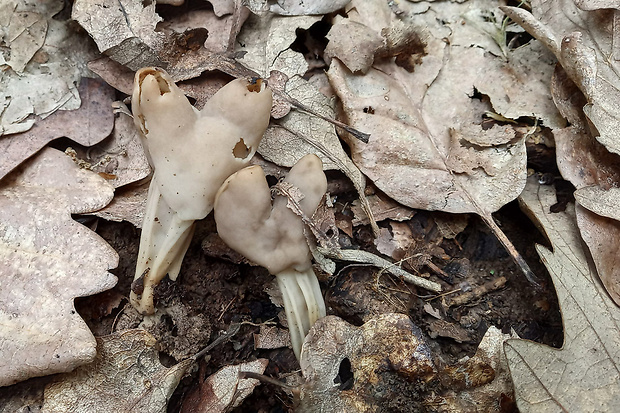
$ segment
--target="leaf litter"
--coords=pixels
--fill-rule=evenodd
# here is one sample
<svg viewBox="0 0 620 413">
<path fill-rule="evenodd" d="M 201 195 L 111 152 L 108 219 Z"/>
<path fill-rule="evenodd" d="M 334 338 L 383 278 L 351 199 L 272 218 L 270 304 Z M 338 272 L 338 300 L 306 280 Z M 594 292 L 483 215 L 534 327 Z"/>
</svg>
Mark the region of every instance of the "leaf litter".
<svg viewBox="0 0 620 413">
<path fill-rule="evenodd" d="M 346 228 L 341 233 L 335 232 L 337 242 L 344 248 L 362 248 L 357 252 L 345 249 L 328 251 L 332 254 L 339 252 L 341 258 L 349 254 L 345 261 L 359 261 L 360 254 L 370 254 L 362 263 L 375 262 L 382 268 L 378 274 L 391 270 L 398 272 L 401 266 L 419 273 L 424 268 L 435 268 L 443 288 L 459 281 L 452 275 L 473 271 L 467 259 L 446 263 L 453 251 L 444 244 L 427 245 L 429 261 L 415 262 L 409 254 L 418 254 L 421 247 L 410 239 L 418 236 L 420 229 L 416 225 L 424 224 L 424 215 L 409 208 L 418 208 L 455 213 L 472 213 L 480 215 L 509 249 L 511 245 L 490 215 L 518 196 L 525 184 L 526 168 L 525 141 L 531 130 L 522 126 L 524 117 L 553 130 L 558 144 L 558 163 L 564 177 L 572 176 L 576 188 L 578 222 L 581 234 L 588 243 L 601 278 L 612 294 L 615 290 L 605 274 L 616 272 L 611 249 L 602 247 L 598 253 L 594 242 L 602 235 L 615 239 L 616 178 L 609 180 L 605 173 L 614 169 L 605 152 L 614 148 L 608 137 L 613 135 L 613 115 L 608 102 L 599 91 L 600 82 L 592 89 L 593 79 L 614 80 L 605 73 L 592 76 L 575 56 L 592 57 L 582 43 L 606 35 L 608 27 L 595 28 L 593 22 L 608 21 L 604 10 L 586 10 L 577 2 L 590 33 L 570 36 L 567 51 L 551 48 L 560 63 L 576 62 L 577 68 L 568 68 L 569 75 L 578 83 L 586 97 L 585 113 L 600 132 L 603 151 L 587 139 L 597 135 L 570 97 L 558 98 L 557 87 L 552 100 L 546 90 L 555 60 L 540 45 L 553 46 L 562 35 L 548 35 L 552 31 L 542 25 L 536 25 L 541 43 L 533 41 L 515 49 L 507 35 L 522 36 L 522 30 L 505 20 L 501 11 L 483 2 L 449 3 L 354 1 L 349 2 L 289 1 L 268 2 L 255 0 L 246 2 L 253 13 L 249 13 L 236 1 L 215 1 L 200 10 L 192 10 L 193 5 L 177 7 L 181 2 L 150 2 L 134 3 L 99 0 L 95 2 L 75 2 L 72 14 L 91 36 L 105 57 L 88 65 L 118 91 L 130 91 L 132 71 L 147 63 L 164 66 L 176 81 L 186 81 L 179 86 L 200 105 L 210 94 L 208 85 L 227 80 L 227 76 L 271 76 L 281 99 L 279 108 L 273 110 L 275 120 L 260 153 L 279 166 L 290 166 L 296 158 L 308 152 L 318 153 L 330 168 L 341 171 L 350 179 L 357 194 L 353 197 L 345 192 L 336 193 L 330 200 L 331 213 L 317 215 L 317 228 Z M 412 350 L 407 344 L 417 334 L 410 335 L 416 328 L 408 316 L 383 314 L 376 319 L 364 319 L 371 327 L 353 327 L 333 316 L 319 322 L 338 324 L 341 335 L 333 339 L 327 332 L 332 327 L 318 326 L 311 333 L 303 350 L 328 359 L 318 376 L 305 383 L 307 412 L 313 409 L 307 400 L 312 399 L 329 408 L 352 401 L 371 410 L 382 403 L 395 403 L 390 407 L 398 411 L 403 405 L 394 400 L 368 397 L 376 392 L 361 391 L 348 400 L 347 368 L 342 364 L 346 358 L 355 366 L 351 374 L 353 386 L 372 388 L 374 382 L 391 381 L 388 370 L 366 382 L 358 356 L 382 366 L 380 359 L 373 356 L 373 346 L 398 344 L 390 356 L 392 370 L 401 372 L 397 378 L 406 387 L 425 377 L 432 396 L 411 400 L 431 412 L 440 405 L 449 411 L 464 411 L 473 408 L 472 399 L 486 411 L 506 411 L 502 403 L 513 398 L 511 385 L 499 349 L 506 337 L 489 328 L 488 337 L 493 336 L 491 348 L 484 357 L 485 344 L 480 343 L 479 354 L 447 365 L 438 362 L 435 352 L 439 350 L 433 340 L 428 353 L 433 372 L 430 376 L 408 374 L 408 356 Z M 101 198 L 78 212 L 86 214 L 86 209 L 108 219 L 140 221 L 142 195 L 136 182 L 148 175 L 149 167 L 131 129 L 129 118 L 121 114 L 116 117 L 114 130 L 101 131 L 99 140 L 110 136 L 101 143 L 89 138 L 75 147 L 74 159 L 82 165 L 99 173 Z M 201 324 L 191 333 L 200 341 L 208 340 L 212 325 L 232 322 L 231 316 L 252 319 L 263 332 L 265 318 L 257 315 L 256 304 L 244 305 L 246 299 L 255 299 L 262 292 L 245 290 L 245 284 L 238 284 L 239 294 L 231 296 L 228 290 L 220 297 L 211 296 L 208 302 L 196 297 L 195 284 L 189 289 L 181 283 L 163 283 L 159 305 L 171 311 L 162 311 L 158 322 L 159 348 L 179 361 L 187 352 L 180 347 L 175 351 L 174 346 L 182 342 L 183 338 L 175 338 L 176 334 L 186 335 L 181 324 L 192 320 L 196 311 L 204 311 Z M 273 377 L 285 378 L 280 373 L 294 370 L 295 364 L 285 361 L 290 350 L 268 348 L 248 350 L 248 344 L 254 341 L 251 334 L 246 338 L 231 342 L 221 355 L 211 355 L 198 363 L 201 371 L 196 402 L 204 409 L 206 405 L 222 410 L 233 408 L 231 402 L 243 387 L 243 396 L 253 392 L 267 392 L 253 379 L 238 379 L 240 369 L 254 369 L 252 362 L 238 363 L 269 354 L 269 365 L 263 362 L 257 371 Z M 58 2 L 50 3 L 49 9 L 39 8 L 23 12 L 21 3 L 13 1 L 7 7 L 17 13 L 13 19 L 0 18 L 0 33 L 9 48 L 23 50 L 23 54 L 2 54 L 10 75 L 21 71 L 23 77 L 32 67 L 39 70 L 48 50 L 47 46 L 65 32 L 54 30 L 67 22 L 57 13 L 62 10 Z M 472 338 L 471 315 L 461 312 L 474 300 L 483 300 L 497 293 L 497 289 L 487 289 L 486 285 L 513 286 L 511 277 L 493 277 L 472 288 L 462 282 L 458 284 L 457 295 L 444 298 L 433 307 L 435 321 L 444 323 L 445 327 L 433 327 L 414 316 L 425 332 L 455 338 L 462 332 L 466 341 Z M 194 275 L 206 273 L 211 282 L 225 278 L 235 280 L 241 271 L 245 277 L 261 273 L 259 269 L 221 263 L 229 259 L 230 253 L 224 245 L 217 251 L 210 251 L 206 254 L 217 259 L 206 263 L 212 271 L 207 271 L 199 264 L 190 263 L 185 270 L 184 282 L 195 279 Z M 519 348 L 521 341 L 510 341 L 505 346 L 511 366 L 519 406 L 525 409 L 540 389 L 534 388 L 529 392 L 530 381 L 523 381 L 523 360 L 527 360 L 535 350 Z M 188 367 L 183 361 L 169 370 L 165 368 L 158 373 L 151 389 L 161 390 L 157 400 L 150 401 L 149 397 L 134 399 L 145 403 L 143 411 L 164 411 L 168 400 Z M 28 104 L 20 116 L 12 115 L 21 104 L 11 96 L 15 102 L 5 98 L 2 125 L 6 133 L 22 132 L 33 125 L 43 125 L 51 111 L 35 111 Z M 420 295 L 396 282 L 391 289 L 382 290 L 389 303 L 381 311 L 398 307 L 399 311 L 415 314 Z M 152 339 L 143 332 L 133 333 L 126 330 L 115 333 L 119 338 L 117 344 L 126 347 L 142 342 L 146 347 L 149 362 L 155 368 L 161 369 Z M 74 394 L 73 403 L 97 394 L 79 374 L 92 374 L 93 363 L 77 369 L 75 381 L 59 392 L 59 396 Z M 472 249 L 459 243 L 467 229 L 468 220 L 457 224 L 444 217 L 440 239 L 449 240 L 455 248 Z M 542 6 L 535 0 L 533 13 L 560 33 L 567 23 L 554 21 L 552 12 L 546 16 L 539 11 L 545 7 L 557 7 L 557 1 Z M 87 356 L 56 369 L 45 370 L 43 374 L 71 369 L 92 360 L 94 356 L 92 334 L 84 346 Z M 338 360 L 329 358 L 325 350 L 330 340 L 341 344 L 350 339 L 356 342 L 344 358 L 337 350 Z M 120 309 L 121 313 L 108 312 L 108 316 L 120 317 L 111 324 L 128 328 L 135 322 L 140 323 L 140 315 L 132 318 L 129 311 Z M 565 346 L 562 350 L 550 350 L 552 356 L 562 353 L 570 360 L 578 356 L 569 340 L 573 337 L 567 321 Z M 88 291 L 65 293 L 68 301 L 77 295 L 86 295 L 113 287 L 109 277 L 108 283 L 90 284 Z M 575 144 L 586 142 L 576 157 L 566 155 L 571 147 L 560 136 L 573 136 Z M 374 207 L 381 228 L 375 225 L 374 233 L 382 236 L 375 242 L 363 222 L 375 224 L 372 213 Z M 565 308 L 566 295 L 562 292 L 553 268 L 552 275 L 562 301 L 565 321 L 573 315 Z M 52 108 L 77 109 L 75 101 L 50 100 Z M 329 271 L 322 278 L 331 284 L 340 283 L 345 273 Z M 75 65 L 79 73 L 87 73 L 83 49 L 73 57 L 80 62 Z M 48 143 L 44 142 L 7 168 L 7 173 Z M 111 254 L 106 262 L 91 274 L 102 274 L 115 265 Z M 336 116 L 350 125 L 357 138 L 343 132 L 342 124 L 333 121 Z M 545 381 L 549 376 L 549 371 L 541 366 L 527 374 L 536 374 Z M 365 207 L 365 213 L 351 209 L 350 204 L 357 196 Z M 198 233 L 205 240 L 213 234 L 207 221 Z M 370 206 L 365 196 L 374 192 L 374 184 L 377 188 L 377 205 Z M 60 123 L 50 140 L 63 136 L 70 136 Z M 83 327 L 72 326 L 67 333 L 86 337 Z M 111 199 L 112 185 L 118 189 L 110 210 L 101 210 Z M 212 372 L 221 368 L 222 382 L 216 374 L 205 380 L 205 368 Z M 308 379 L 314 366 L 302 363 L 303 374 Z M 329 394 L 321 392 L 313 394 L 315 384 L 323 383 Z M 3 187 L 13 182 L 14 171 L 1 180 Z M 180 318 L 171 312 L 180 302 L 184 316 Z M 127 391 L 141 390 L 142 383 L 128 384 Z M 210 391 L 202 392 L 210 386 L 223 389 L 213 397 Z M 318 71 L 327 70 L 332 90 Z M 313 348 L 312 340 L 328 340 L 327 344 Z M 546 400 L 559 400 L 566 395 L 559 391 Z M 74 228 L 77 224 L 67 221 L 66 212 L 62 227 Z M 212 82 L 213 70 L 227 74 Z M 274 68 L 282 73 L 281 84 L 275 81 Z M 382 252 L 397 263 L 382 259 L 373 252 Z M 339 315 L 347 315 L 346 305 L 334 310 Z M 593 283 L 582 288 L 590 293 L 598 288 Z M 106 353 L 102 348 L 94 364 L 100 363 Z M 19 32 L 18 25 L 30 25 L 31 31 Z M 615 308 L 603 299 L 604 305 L 612 315 Z M 366 345 L 356 346 L 364 335 L 368 335 Z M 42 231 L 58 235 L 57 226 Z M 122 294 L 128 295 L 128 284 L 123 280 Z M 83 343 L 77 340 L 69 351 L 75 351 Z M 28 162 L 38 159 L 49 150 L 45 149 Z M 33 374 L 27 372 L 12 380 L 20 380 Z M 50 406 L 55 396 L 46 396 L 46 405 Z M 82 175 L 97 176 L 89 171 L 79 170 Z M 99 400 L 97 404 L 104 407 L 110 400 Z M 349 145 L 344 148 L 340 145 L 339 136 Z M 126 15 L 119 13 L 118 5 L 124 6 Z M 106 102 L 102 106 L 107 117 L 109 106 Z M 434 281 L 430 281 L 426 288 L 434 289 Z M 167 407 L 179 411 L 181 404 Z M 65 155 L 59 154 L 65 162 L 72 163 Z M 79 77 L 73 77 L 73 85 L 79 84 Z M 364 294 L 364 285 L 359 285 L 359 293 Z M 68 89 L 61 87 L 54 90 L 61 93 Z M 27 97 L 35 94 L 23 88 Z M 452 326 L 454 335 L 445 335 Z M 117 365 L 119 361 L 109 360 L 111 366 Z M 588 318 L 589 311 L 582 311 L 582 316 Z M 88 186 L 89 180 L 82 180 L 81 185 Z M 522 359 L 509 359 L 517 353 Z M 559 254 L 559 247 L 554 246 L 554 254 Z M 122 268 L 131 267 L 132 263 L 124 263 Z M 462 373 L 473 374 L 464 380 Z M 511 126 L 514 121 L 521 122 L 520 126 Z M 602 397 L 608 397 L 614 397 L 612 391 Z M 113 5 L 105 10 L 97 7 Z M 286 327 L 285 320 L 280 320 L 281 326 Z M 570 102 L 563 106 L 560 99 Z M 263 304 L 263 314 L 269 312 Z M 141 339 L 131 334 L 143 334 Z M 182 394 L 189 388 L 183 385 Z M 444 263 L 438 267 L 433 261 Z M 479 301 L 472 308 L 481 307 Z M 99 338 L 100 346 L 106 338 Z M 64 10 L 62 16 L 67 16 L 68 10 Z M 562 117 L 569 120 L 568 127 Z M 398 306 L 392 305 L 402 298 Z M 83 249 L 94 251 L 92 246 Z M 73 98 L 78 95 L 73 88 Z M 578 170 L 587 172 L 580 176 Z M 63 52 L 72 49 L 68 45 Z M 31 135 L 39 137 L 39 131 Z M 606 187 L 602 179 L 608 179 Z M 48 208 L 55 204 L 50 200 Z M 326 15 L 338 10 L 335 15 Z M 46 318 L 40 314 L 38 320 Z"/>
</svg>

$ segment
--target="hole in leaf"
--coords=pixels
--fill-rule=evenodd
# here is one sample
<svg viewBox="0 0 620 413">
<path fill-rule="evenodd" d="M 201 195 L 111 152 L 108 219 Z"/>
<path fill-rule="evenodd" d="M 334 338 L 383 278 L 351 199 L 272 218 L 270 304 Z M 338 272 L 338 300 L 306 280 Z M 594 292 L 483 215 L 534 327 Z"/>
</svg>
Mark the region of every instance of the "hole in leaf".
<svg viewBox="0 0 620 413">
<path fill-rule="evenodd" d="M 351 369 L 351 364 L 349 358 L 344 358 L 340 363 L 338 375 L 334 379 L 334 384 L 338 384 L 339 390 L 348 390 L 352 388 L 354 383 L 354 378 L 353 373 Z"/>
<path fill-rule="evenodd" d="M 246 145 L 242 137 L 237 143 L 233 149 L 233 154 L 236 158 L 243 159 L 247 158 L 251 152 L 251 148 Z"/>
</svg>

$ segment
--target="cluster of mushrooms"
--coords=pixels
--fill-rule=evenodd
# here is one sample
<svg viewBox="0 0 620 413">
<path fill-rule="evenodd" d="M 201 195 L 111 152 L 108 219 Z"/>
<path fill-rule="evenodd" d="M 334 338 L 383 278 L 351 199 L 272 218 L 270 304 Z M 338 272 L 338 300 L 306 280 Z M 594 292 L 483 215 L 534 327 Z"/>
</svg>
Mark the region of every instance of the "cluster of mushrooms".
<svg viewBox="0 0 620 413">
<path fill-rule="evenodd" d="M 282 294 L 294 352 L 299 359 L 303 341 L 310 328 L 326 311 L 318 280 L 311 266 L 311 255 L 303 230 L 303 219 L 287 207 L 287 197 L 277 195 L 272 203 L 271 192 L 262 169 L 258 166 L 248 166 L 269 123 L 272 101 L 272 91 L 261 81 L 234 80 L 223 87 L 209 100 L 201 111 L 195 109 L 165 71 L 157 68 L 143 68 L 136 72 L 132 100 L 132 112 L 154 171 L 149 190 L 131 299 L 133 306 L 145 315 L 154 313 L 153 293 L 156 286 L 168 274 L 171 280 L 176 279 L 193 234 L 195 221 L 205 218 L 213 209 L 218 233 L 226 244 L 253 262 L 266 268 L 275 276 Z M 327 184 L 320 159 L 314 155 L 307 155 L 292 168 L 284 181 L 298 189 L 304 196 L 298 203 L 306 216 L 312 216 L 326 191 Z"/>
</svg>

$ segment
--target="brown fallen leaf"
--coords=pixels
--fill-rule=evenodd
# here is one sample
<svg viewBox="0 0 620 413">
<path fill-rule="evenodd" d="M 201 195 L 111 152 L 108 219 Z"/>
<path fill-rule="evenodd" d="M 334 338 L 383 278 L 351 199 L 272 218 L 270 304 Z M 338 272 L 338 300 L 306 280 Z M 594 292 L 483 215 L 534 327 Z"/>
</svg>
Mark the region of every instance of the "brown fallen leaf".
<svg viewBox="0 0 620 413">
<path fill-rule="evenodd" d="M 92 37 L 100 51 L 121 64 L 135 70 L 147 66 L 162 66 L 162 61 L 157 52 L 164 46 L 164 35 L 155 30 L 157 23 L 161 21 L 155 10 L 156 2 L 145 3 L 128 0 L 99 0 L 95 1 L 83 0 L 77 0 L 73 5 L 71 17 L 81 25 Z"/>
<path fill-rule="evenodd" d="M 77 160 L 88 164 L 88 169 L 100 174 L 105 179 L 116 188 L 129 184 L 140 181 L 149 176 L 151 169 L 148 159 L 142 144 L 140 135 L 134 124 L 133 119 L 128 115 L 121 113 L 114 120 L 114 129 L 111 135 L 102 142 L 87 148 L 80 148 L 76 150 Z"/>
<path fill-rule="evenodd" d="M 554 191 L 550 186 L 541 186 L 531 180 L 520 198 L 524 209 L 545 233 L 552 245 L 553 251 L 538 245 L 537 250 L 543 262 L 549 270 L 557 292 L 564 323 L 564 344 L 560 350 L 526 340 L 508 340 L 504 346 L 514 383 L 519 410 L 523 412 L 553 412 L 566 410 L 587 412 L 602 411 L 613 411 L 620 403 L 620 388 L 617 383 L 620 378 L 620 311 L 601 286 L 582 247 L 573 211 L 568 207 L 566 212 L 550 213 L 548 208 L 556 202 Z"/>
<path fill-rule="evenodd" d="M 446 366 L 437 373 L 445 391 L 437 395 L 432 395 L 425 400 L 426 411 L 440 413 L 483 412 L 488 413 L 495 412 L 499 413 L 509 411 L 502 404 L 502 398 L 514 399 L 513 384 L 510 375 L 506 358 L 503 351 L 503 343 L 511 337 L 492 326 L 486 332 L 475 353 L 472 357 L 465 357 L 453 365 Z"/>
<path fill-rule="evenodd" d="M 193 362 L 193 358 L 187 359 L 170 368 L 164 367 L 160 362 L 155 339 L 144 330 L 128 330 L 115 333 L 111 335 L 97 338 L 97 355 L 93 362 L 83 366 L 70 373 L 59 376 L 45 388 L 43 412 L 64 413 L 130 412 L 153 413 L 164 413 L 169 399 L 179 382 Z"/>
<path fill-rule="evenodd" d="M 185 399 L 181 411 L 183 413 L 224 413 L 240 405 L 246 397 L 250 395 L 256 386 L 260 384 L 258 380 L 251 378 L 239 378 L 240 372 L 249 372 L 263 374 L 270 360 L 265 359 L 258 359 L 253 361 L 224 367 L 200 383 L 198 387 L 188 394 Z"/>
<path fill-rule="evenodd" d="M 504 12 L 523 27 L 552 51 L 569 76 L 579 87 L 587 99 L 583 110 L 598 132 L 596 139 L 611 152 L 620 154 L 620 117 L 617 110 L 617 103 L 620 98 L 620 81 L 615 61 L 618 53 L 615 41 L 619 33 L 615 21 L 617 4 L 605 4 L 605 2 L 563 1 L 556 0 L 550 1 L 534 0 L 532 4 L 532 12 L 514 7 L 501 7 Z"/>
<path fill-rule="evenodd" d="M 73 303 L 75 297 L 92 295 L 113 287 L 118 279 L 107 270 L 117 267 L 118 255 L 103 239 L 71 219 L 71 214 L 88 213 L 104 206 L 113 198 L 113 189 L 104 179 L 91 172 L 78 168 L 69 157 L 54 149 L 47 148 L 0 182 L 0 303 L 0 386 L 8 385 L 27 378 L 68 371 L 91 361 L 95 356 L 95 340 L 85 323 L 76 312 Z"/>
<path fill-rule="evenodd" d="M 7 175 L 7 174 L 50 142 L 60 137 L 67 137 L 84 146 L 91 146 L 105 139 L 112 131 L 114 124 L 114 117 L 111 104 L 114 99 L 114 90 L 99 80 L 83 78 L 79 88 L 82 99 L 82 104 L 79 109 L 68 111 L 58 111 L 44 119 L 39 119 L 30 130 L 21 133 L 0 137 L 0 150 L 3 154 L 3 161 L 0 165 L 0 179 Z"/>
<path fill-rule="evenodd" d="M 290 78 L 296 75 L 303 75 L 309 67 L 303 55 L 292 50 L 290 46 L 298 29 L 309 29 L 311 25 L 320 20 L 321 16 L 306 16 L 284 17 L 269 13 L 264 15 L 251 15 L 247 20 L 237 38 L 236 53 L 245 52 L 239 62 L 263 77 L 267 78 L 272 70 L 280 71 Z"/>
<path fill-rule="evenodd" d="M 620 214 L 618 214 L 618 191 L 617 187 L 620 183 L 620 155 L 606 151 L 604 146 L 595 139 L 596 131 L 590 130 L 590 125 L 582 109 L 586 99 L 560 66 L 555 71 L 552 83 L 552 95 L 561 113 L 571 122 L 569 127 L 553 130 L 556 146 L 556 154 L 558 167 L 563 177 L 572 183 L 577 189 L 575 197 L 580 206 L 576 208 L 577 222 L 584 240 L 590 251 L 602 282 L 615 302 L 620 305 L 620 267 L 617 263 L 617 244 L 611 241 L 620 239 Z"/>
<path fill-rule="evenodd" d="M 95 55 L 96 49 L 84 32 L 74 30 L 72 21 L 61 12 L 66 3 L 62 0 L 52 0 L 41 2 L 34 2 L 23 0 L 3 0 L 0 5 L 0 31 L 3 45 L 0 54 L 0 60 L 4 68 L 0 77 L 0 135 L 19 133 L 29 130 L 37 119 L 46 117 L 58 110 L 76 110 L 81 104 L 78 88 L 82 76 L 93 76 L 83 64 Z"/>
<path fill-rule="evenodd" d="M 488 133 L 489 146 L 480 146 L 476 140 L 484 132 L 481 123 L 485 110 L 484 103 L 471 98 L 476 82 L 480 80 L 483 73 L 496 69 L 498 64 L 484 49 L 488 41 L 481 43 L 481 47 L 470 47 L 471 41 L 468 37 L 471 30 L 460 24 L 463 5 L 450 3 L 442 21 L 449 21 L 451 33 L 445 33 L 448 27 L 437 23 L 434 13 L 429 16 L 426 29 L 419 29 L 426 53 L 413 69 L 388 59 L 377 61 L 365 75 L 354 74 L 335 58 L 327 74 L 342 103 L 345 120 L 355 129 L 370 133 L 371 139 L 367 145 L 345 135 L 354 162 L 381 190 L 397 201 L 409 207 L 458 213 L 475 213 L 481 216 L 522 269 L 529 280 L 535 284 L 535 278 L 528 266 L 493 220 L 491 214 L 518 196 L 525 184 L 526 172 L 525 140 L 510 126 L 494 126 Z M 447 36 L 451 39 L 448 45 L 439 39 Z M 425 30 L 431 30 L 432 36 L 425 35 Z M 425 13 L 415 18 L 424 18 Z"/>
</svg>

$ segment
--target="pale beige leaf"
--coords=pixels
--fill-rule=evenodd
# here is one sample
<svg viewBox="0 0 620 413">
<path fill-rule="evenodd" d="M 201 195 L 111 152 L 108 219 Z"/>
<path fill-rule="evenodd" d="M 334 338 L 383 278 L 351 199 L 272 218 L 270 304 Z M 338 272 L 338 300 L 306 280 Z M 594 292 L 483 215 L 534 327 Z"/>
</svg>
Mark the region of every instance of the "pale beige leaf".
<svg viewBox="0 0 620 413">
<path fill-rule="evenodd" d="M 555 0 L 547 1 L 535 0 L 532 4 L 532 14 L 522 9 L 511 7 L 502 8 L 506 13 L 549 47 L 570 77 L 579 87 L 588 100 L 583 111 L 596 128 L 599 134 L 597 138 L 609 151 L 620 154 L 620 120 L 617 103 L 620 99 L 620 82 L 617 65 L 618 51 L 615 43 L 619 33 L 617 26 L 617 3 L 612 9 L 591 3 L 586 8 L 583 1 L 567 1 Z"/>
<path fill-rule="evenodd" d="M 546 234 L 552 245 L 553 251 L 541 246 L 537 247 L 540 256 L 551 274 L 558 296 L 563 317 L 565 334 L 563 348 L 557 349 L 524 340 L 510 340 L 506 342 L 505 349 L 516 390 L 518 406 L 522 412 L 545 412 L 570 411 L 590 412 L 613 411 L 620 403 L 620 389 L 617 384 L 620 377 L 620 311 L 606 293 L 589 264 L 582 248 L 574 217 L 571 211 L 556 213 L 549 212 L 549 207 L 556 202 L 552 187 L 540 186 L 531 180 L 520 198 L 527 212 L 532 215 Z"/>
<path fill-rule="evenodd" d="M 581 236 L 587 245 L 602 283 L 613 300 L 620 306 L 620 264 L 618 250 L 620 243 L 620 221 L 590 211 L 578 203 L 576 206 L 576 212 L 577 222 Z M 617 210 L 619 204 L 615 204 L 616 214 Z"/>
<path fill-rule="evenodd" d="M 83 78 L 79 90 L 82 99 L 82 103 L 78 110 L 66 111 L 58 111 L 44 119 L 39 119 L 30 130 L 23 132 L 0 137 L 0 153 L 4 154 L 0 167 L 0 180 L 7 174 L 50 142 L 61 137 L 67 137 L 84 146 L 91 146 L 105 139 L 112 131 L 114 124 L 114 117 L 111 104 L 114 98 L 114 90 L 99 80 Z"/>
<path fill-rule="evenodd" d="M 80 365 L 90 362 L 95 356 L 95 340 L 85 323 L 76 312 L 73 305 L 73 298 L 95 294 L 113 287 L 117 278 L 107 271 L 118 264 L 118 255 L 103 239 L 71 219 L 71 214 L 88 213 L 104 206 L 113 198 L 113 189 L 104 179 L 89 171 L 79 169 L 70 158 L 57 150 L 46 148 L 33 159 L 4 179 L 0 185 L 0 301 L 0 385 L 7 385 L 31 377 L 69 371 Z"/>
<path fill-rule="evenodd" d="M 579 188 L 574 194 L 576 199 L 580 205 L 597 214 L 603 217 L 611 218 L 620 222 L 620 212 L 619 208 L 620 204 L 620 188 L 612 187 L 607 190 L 597 186 Z"/>
<path fill-rule="evenodd" d="M 65 19 L 59 14 L 65 3 L 61 0 L 52 0 L 43 2 L 9 1 L 0 2 L 0 35 L 3 45 L 0 55 L 0 65 L 12 65 L 14 70 L 3 70 L 0 74 L 0 135 L 23 132 L 31 128 L 35 121 L 34 116 L 43 118 L 58 110 L 73 110 L 79 108 L 81 102 L 77 87 L 82 76 L 93 76 L 85 66 L 85 62 L 93 58 L 96 50 L 85 33 L 73 30 L 71 19 Z"/>
<path fill-rule="evenodd" d="M 162 64 L 156 52 L 161 48 L 164 41 L 163 35 L 155 30 L 157 23 L 162 20 L 155 11 L 155 2 L 139 2 L 128 0 L 79 0 L 74 3 L 72 11 L 72 19 L 76 20 L 92 37 L 100 51 L 120 63 L 134 70 L 147 66 Z"/>
<path fill-rule="evenodd" d="M 427 114 L 419 105 L 425 96 L 424 84 L 433 82 L 433 77 L 425 79 L 417 70 L 410 74 L 391 64 L 377 65 L 364 76 L 354 75 L 334 58 L 328 74 L 342 101 L 348 122 L 353 127 L 371 134 L 370 142 L 366 145 L 355 139 L 347 139 L 355 163 L 381 190 L 400 203 L 415 208 L 453 212 L 493 212 L 516 197 L 523 187 L 525 176 L 525 143 L 516 137 L 509 127 L 503 130 L 506 144 L 484 149 L 461 145 L 462 140 L 449 130 L 450 124 L 456 130 L 462 126 L 468 126 L 476 117 L 468 114 L 460 123 L 455 112 L 466 106 L 469 99 L 464 89 L 451 98 L 458 103 L 448 104 L 449 96 L 435 100 L 436 106 L 428 109 L 434 111 L 445 110 L 445 118 L 436 120 L 433 124 L 436 132 L 431 131 L 424 118 Z M 436 87 L 451 88 L 450 84 L 463 88 L 464 80 L 455 78 L 448 84 Z M 477 160 L 472 165 L 473 155 L 490 167 L 485 170 Z M 463 151 L 468 152 L 467 156 L 450 157 Z"/>
<path fill-rule="evenodd" d="M 7 63 L 14 70 L 19 73 L 23 72 L 27 63 L 32 59 L 35 54 L 42 46 L 45 40 L 48 25 L 45 16 L 35 12 L 14 12 L 15 5 L 8 2 L 0 7 L 0 13 L 12 14 L 8 27 L 4 28 L 7 33 L 7 45 L 11 50 L 10 57 Z M 13 10 L 9 9 L 13 6 Z"/>
<path fill-rule="evenodd" d="M 277 0 L 275 4 L 270 4 L 270 12 L 282 15 L 296 16 L 297 15 L 320 15 L 334 12 L 346 6 L 351 0 L 315 0 L 311 1 L 301 0 Z"/>
<path fill-rule="evenodd" d="M 51 384 L 46 386 L 43 412 L 64 413 L 130 412 L 153 413 L 165 412 L 170 397 L 181 379 L 194 360 L 190 358 L 183 361 L 170 368 L 164 367 L 160 362 L 155 339 L 144 330 L 128 330 L 115 333 L 111 335 L 97 338 L 97 356 L 92 363 L 81 367 L 70 373 L 60 376 Z"/>
<path fill-rule="evenodd" d="M 272 70 L 280 71 L 290 78 L 297 74 L 302 75 L 308 70 L 308 65 L 302 54 L 293 51 L 290 47 L 295 38 L 297 29 L 309 29 L 311 25 L 320 20 L 320 16 L 307 16 L 285 17 L 270 14 L 262 16 L 251 15 L 247 20 L 237 38 L 235 52 L 246 52 L 239 62 L 256 72 L 266 79 Z"/>
<path fill-rule="evenodd" d="M 614 301 L 620 305 L 620 267 L 617 263 L 618 249 L 616 240 L 620 240 L 620 229 L 618 209 L 618 190 L 616 186 L 620 184 L 620 156 L 606 150 L 604 146 L 595 139 L 583 112 L 584 96 L 560 67 L 554 74 L 552 85 L 552 95 L 561 113 L 571 122 L 569 127 L 554 130 L 557 163 L 562 176 L 573 184 L 577 189 L 575 196 L 579 204 L 588 209 L 577 207 L 577 222 L 583 238 L 591 253 L 601 280 Z"/>
</svg>

